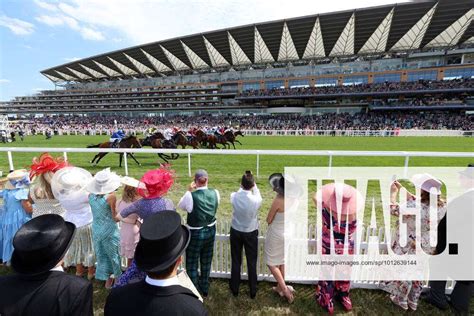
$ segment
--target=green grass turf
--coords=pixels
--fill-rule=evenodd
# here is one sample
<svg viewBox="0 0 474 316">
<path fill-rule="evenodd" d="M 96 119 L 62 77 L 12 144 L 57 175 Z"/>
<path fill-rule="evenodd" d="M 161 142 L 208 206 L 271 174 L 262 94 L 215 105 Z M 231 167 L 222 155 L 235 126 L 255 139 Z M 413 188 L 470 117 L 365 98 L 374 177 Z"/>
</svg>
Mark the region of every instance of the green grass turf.
<svg viewBox="0 0 474 316">
<path fill-rule="evenodd" d="M 474 152 L 474 138 L 452 137 L 394 137 L 390 138 L 368 137 L 321 137 L 299 136 L 256 136 L 239 138 L 243 145 L 237 145 L 237 149 L 256 149 L 303 150 L 347 150 L 370 151 L 419 151 Z M 219 190 L 221 194 L 221 204 L 219 208 L 219 219 L 230 218 L 231 210 L 229 198 L 230 193 L 238 189 L 240 178 L 245 170 L 252 170 L 255 174 L 256 164 L 256 155 L 200 155 L 194 154 L 192 158 L 192 172 L 199 168 L 204 168 L 208 170 L 210 177 L 209 185 Z M 260 176 L 257 182 L 261 190 L 264 201 L 260 213 L 260 220 L 264 221 L 269 207 L 274 194 L 268 185 L 267 178 L 272 172 L 283 172 L 285 166 L 328 166 L 328 157 L 290 156 L 260 156 Z M 25 147 L 73 147 L 84 148 L 90 144 L 96 144 L 107 140 L 107 136 L 57 136 L 50 140 L 46 140 L 43 136 L 31 136 L 26 138 L 24 142 L 19 141 L 5 145 L 0 143 L 0 147 L 20 146 Z M 404 157 L 333 157 L 333 166 L 404 166 Z M 110 167 L 119 174 L 124 175 L 124 169 L 118 167 L 118 154 L 109 154 L 103 158 L 98 166 L 92 166 L 89 162 L 94 156 L 88 153 L 69 153 L 68 158 L 71 163 L 77 166 L 85 168 L 94 173 L 106 167 Z M 176 182 L 168 196 L 176 204 L 192 180 L 188 175 L 187 162 L 188 157 L 184 156 L 172 162 L 172 166 L 176 171 L 177 177 Z M 474 161 L 468 158 L 442 158 L 416 157 L 410 159 L 410 166 L 464 166 Z M 154 154 L 137 154 L 136 158 L 143 164 L 139 166 L 129 159 L 129 175 L 140 178 L 146 170 L 156 168 L 161 160 Z M 28 168 L 33 158 L 41 153 L 13 153 L 15 168 Z M 0 153 L 0 169 L 4 172 L 8 171 L 7 153 Z"/>
</svg>

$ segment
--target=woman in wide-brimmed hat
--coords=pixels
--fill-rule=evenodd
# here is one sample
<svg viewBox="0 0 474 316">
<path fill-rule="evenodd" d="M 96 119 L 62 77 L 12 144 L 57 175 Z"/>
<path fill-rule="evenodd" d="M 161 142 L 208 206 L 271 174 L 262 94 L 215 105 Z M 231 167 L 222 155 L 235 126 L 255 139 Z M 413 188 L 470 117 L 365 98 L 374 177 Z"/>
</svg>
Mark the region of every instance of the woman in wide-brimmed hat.
<svg viewBox="0 0 474 316">
<path fill-rule="evenodd" d="M 2 230 L 3 220 L 5 213 L 4 204 L 3 199 L 0 199 L 0 264 L 1 266 L 3 255 L 3 235 Z M 3 190 L 5 185 L 8 180 L 6 177 L 2 177 L 4 178 L 0 178 L 0 198 L 3 194 Z"/>
<path fill-rule="evenodd" d="M 135 249 L 139 240 L 139 235 L 141 220 L 139 216 L 134 212 L 125 218 L 121 218 L 120 235 L 120 254 L 127 259 L 127 267 L 131 265 L 134 255 Z M 119 213 L 126 208 L 141 198 L 136 189 L 141 185 L 139 181 L 130 177 L 122 177 L 121 181 L 124 186 L 121 198 L 117 202 L 117 213 Z"/>
<path fill-rule="evenodd" d="M 412 175 L 411 182 L 420 193 L 420 214 L 405 216 L 404 225 L 406 225 L 407 237 L 407 241 L 403 247 L 400 243 L 400 221 L 397 219 L 392 238 L 391 248 L 395 254 L 406 255 L 416 254 L 416 249 L 417 245 L 416 238 L 416 224 L 418 218 L 420 221 L 420 228 L 421 244 L 425 252 L 431 254 L 435 254 L 436 247 L 430 247 L 430 197 L 436 197 L 437 213 L 436 226 L 445 215 L 447 210 L 445 201 L 441 198 L 441 193 L 442 183 L 432 175 L 424 173 Z M 410 281 L 399 281 L 384 282 L 383 289 L 391 293 L 390 298 L 393 303 L 405 310 L 416 310 L 419 298 L 422 291 L 422 282 L 418 280 Z M 391 187 L 391 214 L 398 218 L 400 214 L 400 208 L 397 202 L 400 189 L 404 187 L 397 181 L 394 181 Z M 416 195 L 407 191 L 408 201 L 406 203 L 407 207 L 416 208 Z"/>
<path fill-rule="evenodd" d="M 51 181 L 55 172 L 63 168 L 68 166 L 68 164 L 62 157 L 54 158 L 47 153 L 43 153 L 39 158 L 35 157 L 30 168 L 30 180 L 35 182 L 32 186 L 29 194 L 30 200 L 33 204 L 33 209 L 32 218 L 45 214 L 57 214 L 63 216 L 65 211 L 57 199 L 56 200 L 51 188 Z"/>
<path fill-rule="evenodd" d="M 97 262 L 96 273 L 96 279 L 105 281 L 105 287 L 110 288 L 114 282 L 121 274 L 121 261 L 119 253 L 120 239 L 116 216 L 116 197 L 115 192 L 121 185 L 120 177 L 115 173 L 110 171 L 109 167 L 96 174 L 91 182 L 86 186 L 86 190 L 90 193 L 89 198 L 89 202 L 91 206 L 93 217 L 92 229 L 93 235 L 93 239 Z"/>
<path fill-rule="evenodd" d="M 30 182 L 27 170 L 23 169 L 19 170 L 15 170 L 7 176 L 7 181 L 5 185 L 5 189 L 2 194 L 4 202 L 5 213 L 4 214 L 2 226 L 2 232 L 3 244 L 1 245 L 2 249 L 2 260 L 7 263 L 11 260 L 11 256 L 13 252 L 13 246 L 12 242 L 15 234 L 22 225 L 31 219 L 32 206 L 28 199 L 28 195 Z"/>
<path fill-rule="evenodd" d="M 144 220 L 148 217 L 156 213 L 167 210 L 175 210 L 174 203 L 170 200 L 164 197 L 174 183 L 174 171 L 165 166 L 163 166 L 158 169 L 147 171 L 141 179 L 137 191 L 143 198 L 135 202 L 120 212 L 119 219 L 125 218 L 134 213 Z M 116 283 L 116 286 L 121 286 L 144 279 L 146 275 L 136 267 L 135 261 L 133 261 L 131 265 Z"/>
<path fill-rule="evenodd" d="M 347 184 L 341 183 L 330 183 L 322 186 L 321 190 L 317 192 L 313 199 L 317 207 L 321 202 L 322 212 L 322 244 L 323 254 L 330 253 L 331 239 L 334 239 L 335 249 L 336 253 L 342 254 L 344 250 L 344 246 L 347 245 L 349 254 L 353 254 L 354 248 L 354 243 L 357 220 L 357 211 L 363 204 L 363 197 L 355 188 Z M 349 312 L 352 308 L 352 302 L 349 296 L 350 285 L 350 281 L 325 281 L 321 280 L 316 286 L 316 299 L 319 305 L 327 310 L 331 315 L 334 311 L 333 298 L 339 299 L 345 310 Z M 345 242 L 346 237 L 348 240 L 348 246 Z"/>
<path fill-rule="evenodd" d="M 81 276 L 85 273 L 84 266 L 88 268 L 88 278 L 92 279 L 94 275 L 95 256 L 92 238 L 92 215 L 91 208 L 89 204 L 88 195 L 84 188 L 91 180 L 92 176 L 87 170 L 76 167 L 65 167 L 54 173 L 51 183 L 51 188 L 54 196 L 59 202 L 65 211 L 64 216 L 65 220 L 73 223 L 78 228 L 70 247 L 64 259 L 64 265 L 68 267 L 73 265 L 76 266 L 76 275 Z"/>
</svg>

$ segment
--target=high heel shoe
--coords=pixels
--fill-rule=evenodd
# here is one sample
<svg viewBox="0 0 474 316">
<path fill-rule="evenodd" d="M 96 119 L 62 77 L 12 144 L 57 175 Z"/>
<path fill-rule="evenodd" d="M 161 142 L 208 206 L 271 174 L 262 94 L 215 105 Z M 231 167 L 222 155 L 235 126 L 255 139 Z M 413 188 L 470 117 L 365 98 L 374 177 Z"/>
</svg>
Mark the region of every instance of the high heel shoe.
<svg viewBox="0 0 474 316">
<path fill-rule="evenodd" d="M 290 289 L 287 286 L 285 290 L 283 293 L 288 302 L 288 303 L 292 304 L 294 300 L 294 296 Z"/>
</svg>

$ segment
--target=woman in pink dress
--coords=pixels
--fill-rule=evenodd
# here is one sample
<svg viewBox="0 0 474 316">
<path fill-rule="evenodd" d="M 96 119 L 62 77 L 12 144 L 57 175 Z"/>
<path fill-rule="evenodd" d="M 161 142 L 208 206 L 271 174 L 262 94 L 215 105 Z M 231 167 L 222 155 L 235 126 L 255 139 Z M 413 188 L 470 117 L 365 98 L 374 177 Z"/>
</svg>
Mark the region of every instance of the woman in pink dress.
<svg viewBox="0 0 474 316">
<path fill-rule="evenodd" d="M 136 213 L 133 213 L 124 218 L 120 217 L 119 218 L 121 222 L 120 231 L 120 255 L 127 258 L 127 267 L 130 266 L 133 259 L 136 246 L 139 240 L 139 232 L 141 220 Z M 121 181 L 124 187 L 121 199 L 117 201 L 117 212 L 118 214 L 133 203 L 141 198 L 136 189 L 139 185 L 139 181 L 129 177 L 123 177 Z"/>
</svg>

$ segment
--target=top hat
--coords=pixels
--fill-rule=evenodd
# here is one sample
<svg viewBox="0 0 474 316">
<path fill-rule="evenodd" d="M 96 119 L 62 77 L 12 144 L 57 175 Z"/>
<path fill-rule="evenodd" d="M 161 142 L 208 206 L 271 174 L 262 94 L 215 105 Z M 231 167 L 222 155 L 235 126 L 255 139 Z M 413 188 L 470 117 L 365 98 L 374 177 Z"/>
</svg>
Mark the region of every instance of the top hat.
<svg viewBox="0 0 474 316">
<path fill-rule="evenodd" d="M 159 273 L 165 270 L 175 263 L 185 250 L 189 243 L 190 239 L 190 232 L 188 228 L 181 224 L 181 216 L 175 211 L 162 211 L 147 218 L 141 226 L 140 231 L 140 240 L 137 245 L 134 258 L 138 268 L 146 272 L 154 272 Z"/>
<path fill-rule="evenodd" d="M 36 275 L 48 271 L 56 266 L 66 253 L 73 239 L 76 228 L 74 224 L 66 221 L 60 216 L 56 214 L 46 214 L 32 219 L 26 223 L 18 230 L 13 239 L 13 245 L 14 249 L 11 260 L 11 265 L 14 271 L 21 274 L 32 275 Z"/>
</svg>

